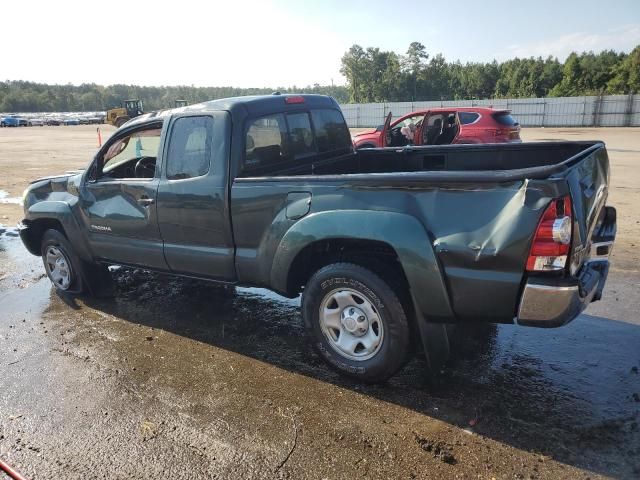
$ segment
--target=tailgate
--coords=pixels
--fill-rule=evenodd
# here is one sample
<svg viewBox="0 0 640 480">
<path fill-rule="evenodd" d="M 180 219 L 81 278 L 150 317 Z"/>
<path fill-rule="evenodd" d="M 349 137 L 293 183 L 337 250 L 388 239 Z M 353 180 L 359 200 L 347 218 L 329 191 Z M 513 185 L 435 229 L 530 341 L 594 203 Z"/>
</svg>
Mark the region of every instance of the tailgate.
<svg viewBox="0 0 640 480">
<path fill-rule="evenodd" d="M 575 219 L 573 229 L 573 239 L 571 263 L 571 273 L 575 273 L 578 269 L 589 256 L 593 237 L 598 235 L 606 216 L 605 204 L 607 199 L 610 177 L 608 154 L 603 144 L 598 144 L 584 154 L 569 171 L 566 178 L 570 189 Z"/>
</svg>

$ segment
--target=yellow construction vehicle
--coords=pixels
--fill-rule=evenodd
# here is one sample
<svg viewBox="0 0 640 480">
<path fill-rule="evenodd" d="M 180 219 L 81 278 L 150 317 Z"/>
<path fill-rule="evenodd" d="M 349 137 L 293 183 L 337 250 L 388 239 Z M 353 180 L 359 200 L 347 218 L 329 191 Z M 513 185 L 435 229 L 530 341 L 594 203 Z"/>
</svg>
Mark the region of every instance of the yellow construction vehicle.
<svg viewBox="0 0 640 480">
<path fill-rule="evenodd" d="M 129 120 L 144 113 L 142 101 L 137 99 L 124 100 L 122 108 L 116 108 L 108 110 L 106 114 L 106 122 L 119 128 L 121 126 Z"/>
</svg>

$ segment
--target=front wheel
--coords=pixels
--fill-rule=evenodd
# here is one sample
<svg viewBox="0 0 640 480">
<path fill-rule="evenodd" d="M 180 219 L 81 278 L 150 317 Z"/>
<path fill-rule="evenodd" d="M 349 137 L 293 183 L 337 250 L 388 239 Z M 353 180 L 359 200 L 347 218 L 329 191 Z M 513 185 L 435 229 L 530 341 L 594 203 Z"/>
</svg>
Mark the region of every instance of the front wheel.
<svg viewBox="0 0 640 480">
<path fill-rule="evenodd" d="M 304 290 L 302 302 L 302 310 L 305 327 L 316 351 L 334 369 L 348 376 L 367 383 L 383 382 L 393 375 L 405 364 L 410 352 L 410 329 L 405 311 L 395 292 L 377 275 L 361 266 L 347 263 L 336 263 L 322 268 L 311 277 Z"/>
<path fill-rule="evenodd" d="M 46 274 L 56 289 L 61 292 L 72 293 L 80 293 L 84 291 L 84 284 L 82 280 L 81 271 L 82 265 L 81 261 L 74 253 L 70 244 L 67 239 L 60 231 L 53 229 L 48 229 L 43 236 L 41 246 L 41 252 Z"/>
</svg>

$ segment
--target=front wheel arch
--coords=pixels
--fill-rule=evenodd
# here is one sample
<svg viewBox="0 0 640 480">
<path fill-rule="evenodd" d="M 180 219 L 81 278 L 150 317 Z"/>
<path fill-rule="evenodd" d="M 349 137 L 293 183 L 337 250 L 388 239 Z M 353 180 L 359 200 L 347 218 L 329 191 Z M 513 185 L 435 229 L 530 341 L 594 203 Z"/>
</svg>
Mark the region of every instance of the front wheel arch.
<svg viewBox="0 0 640 480">
<path fill-rule="evenodd" d="M 21 238 L 25 246 L 30 253 L 36 256 L 40 256 L 43 237 L 45 232 L 50 229 L 56 230 L 66 237 L 66 233 L 62 224 L 58 219 L 42 218 L 40 219 L 33 220 L 28 223 L 28 228 L 21 232 Z"/>
</svg>

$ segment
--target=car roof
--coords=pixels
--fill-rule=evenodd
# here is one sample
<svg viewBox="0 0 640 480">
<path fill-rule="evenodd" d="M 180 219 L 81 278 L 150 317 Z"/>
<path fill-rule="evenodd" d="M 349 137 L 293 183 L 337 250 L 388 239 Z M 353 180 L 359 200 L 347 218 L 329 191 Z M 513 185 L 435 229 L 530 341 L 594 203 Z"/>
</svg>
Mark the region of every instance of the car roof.
<svg viewBox="0 0 640 480">
<path fill-rule="evenodd" d="M 309 94 L 282 94 L 277 93 L 270 95 L 243 96 L 219 99 L 181 107 L 146 113 L 127 122 L 127 126 L 136 125 L 159 119 L 163 119 L 176 113 L 203 113 L 215 111 L 228 111 L 233 115 L 251 116 L 255 117 L 283 111 L 305 108 L 340 108 L 336 100 L 329 96 Z M 302 97 L 304 103 L 286 104 L 285 99 L 292 97 Z"/>
<path fill-rule="evenodd" d="M 417 114 L 425 114 L 429 112 L 441 112 L 462 111 L 466 111 L 484 113 L 495 113 L 510 112 L 510 109 L 496 109 L 492 107 L 482 107 L 478 106 L 474 107 L 459 107 L 454 106 L 450 107 L 439 107 L 420 110 L 415 111 L 402 116 L 404 117 Z"/>
</svg>

